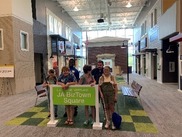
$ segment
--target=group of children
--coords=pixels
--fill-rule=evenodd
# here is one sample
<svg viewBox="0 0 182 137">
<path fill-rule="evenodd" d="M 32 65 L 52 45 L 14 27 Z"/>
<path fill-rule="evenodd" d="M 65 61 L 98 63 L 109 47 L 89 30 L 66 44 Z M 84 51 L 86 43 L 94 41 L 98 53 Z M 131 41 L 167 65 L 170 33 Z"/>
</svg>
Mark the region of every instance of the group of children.
<svg viewBox="0 0 182 137">
<path fill-rule="evenodd" d="M 49 74 L 44 83 L 43 84 L 44 86 L 48 88 L 48 96 L 50 100 L 49 85 L 50 84 L 56 84 L 61 86 L 64 90 L 68 89 L 70 85 L 74 85 L 78 84 L 83 85 L 87 85 L 94 86 L 96 83 L 94 77 L 91 72 L 92 71 L 92 67 L 89 65 L 84 65 L 83 70 L 84 73 L 80 78 L 78 82 L 74 74 L 70 71 L 69 67 L 64 66 L 61 71 L 61 73 L 58 79 L 54 73 L 54 70 L 52 69 L 49 70 Z M 111 124 L 111 120 L 112 114 L 114 111 L 114 105 L 117 100 L 117 86 L 115 78 L 111 75 L 109 66 L 105 66 L 103 69 L 103 73 L 99 80 L 98 85 L 99 83 L 99 91 L 102 102 L 104 102 L 104 109 L 106 109 L 105 114 L 106 121 L 105 128 L 109 128 L 109 127 Z M 85 106 L 85 122 L 83 123 L 84 125 L 93 124 L 95 120 L 95 114 L 96 116 L 95 107 L 96 106 Z M 73 125 L 74 123 L 73 117 L 74 113 L 74 106 L 72 105 L 67 105 L 65 106 L 67 114 L 67 119 L 65 122 L 65 124 L 69 125 Z M 55 118 L 56 116 L 57 118 L 57 105 L 54 105 Z M 92 118 L 93 119 L 89 120 L 89 107 L 91 108 L 91 114 Z M 114 129 L 114 125 L 112 123 L 112 129 Z"/>
</svg>

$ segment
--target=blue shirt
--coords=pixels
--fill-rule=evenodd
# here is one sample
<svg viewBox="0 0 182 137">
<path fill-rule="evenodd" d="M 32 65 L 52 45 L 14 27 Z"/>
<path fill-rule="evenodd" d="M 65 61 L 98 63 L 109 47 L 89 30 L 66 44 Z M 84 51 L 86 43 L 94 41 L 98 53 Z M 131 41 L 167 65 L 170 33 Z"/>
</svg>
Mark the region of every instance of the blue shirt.
<svg viewBox="0 0 182 137">
<path fill-rule="evenodd" d="M 94 68 L 91 72 L 92 76 L 93 75 L 97 85 L 99 82 L 100 75 L 101 77 L 103 73 L 103 67 L 102 69 Z"/>
<path fill-rule="evenodd" d="M 69 73 L 69 75 L 65 76 L 62 74 L 58 77 L 58 82 L 64 83 L 65 84 L 69 82 L 77 82 L 77 80 L 75 76 L 73 75 L 75 74 Z"/>
<path fill-rule="evenodd" d="M 71 67 L 69 68 L 70 70 L 75 76 L 77 80 L 78 83 L 79 79 L 79 72 L 75 67 Z"/>
</svg>

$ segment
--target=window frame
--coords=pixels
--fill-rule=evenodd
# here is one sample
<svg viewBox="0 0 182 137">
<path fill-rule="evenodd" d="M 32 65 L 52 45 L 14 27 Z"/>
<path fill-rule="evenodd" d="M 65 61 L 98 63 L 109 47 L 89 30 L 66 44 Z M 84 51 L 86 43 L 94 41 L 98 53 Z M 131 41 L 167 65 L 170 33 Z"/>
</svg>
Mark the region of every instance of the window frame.
<svg viewBox="0 0 182 137">
<path fill-rule="evenodd" d="M 1 27 L 0 30 L 1 34 L 0 32 L 0 40 L 1 38 L 0 43 L 1 41 L 0 46 L 1 44 L 0 49 L 0 50 L 4 50 L 4 46 L 3 37 L 3 29 Z"/>
<path fill-rule="evenodd" d="M 20 47 L 22 51 L 29 51 L 29 36 L 28 32 L 27 32 L 20 30 Z M 22 44 L 22 34 L 26 36 L 26 45 L 24 49 L 24 46 L 22 46 L 23 42 Z M 25 42 L 24 41 L 24 43 L 25 43 Z"/>
</svg>

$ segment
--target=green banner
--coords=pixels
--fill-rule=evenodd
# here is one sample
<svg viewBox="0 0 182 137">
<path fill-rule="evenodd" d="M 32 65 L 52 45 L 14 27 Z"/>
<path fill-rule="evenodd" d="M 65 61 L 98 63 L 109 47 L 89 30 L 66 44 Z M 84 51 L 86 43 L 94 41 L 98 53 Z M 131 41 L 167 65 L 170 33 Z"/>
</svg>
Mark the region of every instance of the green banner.
<svg viewBox="0 0 182 137">
<path fill-rule="evenodd" d="M 74 87 L 70 86 L 67 90 L 63 90 L 60 86 L 58 87 L 54 87 L 52 88 L 53 94 L 53 104 L 58 105 L 77 105 L 79 106 L 84 105 L 95 106 L 95 87 L 87 86 L 72 86 Z"/>
</svg>

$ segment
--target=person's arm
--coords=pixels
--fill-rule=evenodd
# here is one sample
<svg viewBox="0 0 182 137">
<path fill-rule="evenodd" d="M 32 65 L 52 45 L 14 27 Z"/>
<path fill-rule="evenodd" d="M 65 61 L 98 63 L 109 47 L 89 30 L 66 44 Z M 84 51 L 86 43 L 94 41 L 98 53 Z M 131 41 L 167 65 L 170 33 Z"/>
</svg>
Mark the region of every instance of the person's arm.
<svg viewBox="0 0 182 137">
<path fill-rule="evenodd" d="M 101 98 L 103 99 L 103 94 L 101 90 L 101 86 L 102 82 L 103 82 L 101 76 L 99 79 L 98 90 Z"/>
<path fill-rule="evenodd" d="M 93 76 L 92 75 L 93 82 L 89 85 L 93 86 L 97 83 L 96 82 Z"/>
<path fill-rule="evenodd" d="M 61 81 L 61 75 L 60 75 L 57 82 L 57 85 L 61 85 L 62 89 L 65 89 L 66 88 L 64 83 L 62 82 Z"/>
<path fill-rule="evenodd" d="M 44 82 L 42 85 L 44 88 L 48 86 L 48 83 Z"/>
<path fill-rule="evenodd" d="M 57 82 L 58 85 L 65 86 L 65 84 L 61 82 Z"/>
<path fill-rule="evenodd" d="M 79 85 L 85 84 L 83 82 L 83 76 L 81 76 L 78 82 Z"/>
<path fill-rule="evenodd" d="M 115 101 L 117 101 L 118 89 L 117 83 L 115 77 L 113 75 L 113 81 L 114 81 L 113 85 L 115 94 Z"/>
<path fill-rule="evenodd" d="M 66 83 L 65 86 L 65 88 L 69 88 L 70 85 L 76 85 L 77 84 L 77 80 L 74 74 L 70 73 L 70 76 L 72 80 L 71 81 Z"/>
<path fill-rule="evenodd" d="M 42 85 L 44 88 L 49 86 L 48 79 L 48 77 L 46 77 L 46 78 Z"/>
</svg>

